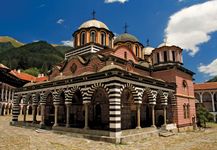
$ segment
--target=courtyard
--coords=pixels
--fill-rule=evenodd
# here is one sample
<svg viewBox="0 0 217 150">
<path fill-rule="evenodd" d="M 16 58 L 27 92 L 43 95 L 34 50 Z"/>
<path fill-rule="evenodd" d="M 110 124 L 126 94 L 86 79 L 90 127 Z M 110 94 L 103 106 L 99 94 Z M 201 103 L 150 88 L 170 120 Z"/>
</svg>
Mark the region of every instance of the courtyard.
<svg viewBox="0 0 217 150">
<path fill-rule="evenodd" d="M 146 138 L 136 142 L 132 142 L 120 144 L 114 144 L 98 141 L 94 141 L 87 139 L 81 138 L 77 138 L 73 137 L 73 134 L 69 133 L 64 134 L 62 133 L 55 133 L 49 130 L 44 130 L 22 127 L 18 127 L 10 126 L 9 123 L 12 116 L 0 116 L 0 149 L 9 150 L 27 150 L 31 149 L 36 150 L 45 150 L 52 149 L 63 150 L 61 149 L 68 150 L 112 150 L 116 149 L 121 150 L 154 150 L 158 149 L 159 150 L 192 150 L 199 150 L 203 149 L 208 150 L 217 150 L 217 124 L 208 124 L 208 128 L 204 131 L 200 130 L 194 132 L 190 131 L 176 134 L 176 135 L 168 137 L 152 137 Z"/>
</svg>

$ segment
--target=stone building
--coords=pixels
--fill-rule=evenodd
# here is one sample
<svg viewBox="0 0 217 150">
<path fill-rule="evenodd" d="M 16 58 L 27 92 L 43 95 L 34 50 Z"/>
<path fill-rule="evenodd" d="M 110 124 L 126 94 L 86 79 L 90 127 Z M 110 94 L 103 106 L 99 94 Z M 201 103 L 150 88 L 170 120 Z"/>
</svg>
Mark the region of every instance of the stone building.
<svg viewBox="0 0 217 150">
<path fill-rule="evenodd" d="M 15 89 L 18 87 L 22 87 L 25 84 L 29 82 L 41 82 L 47 80 L 47 77 L 34 77 L 28 74 L 20 72 L 20 70 L 16 71 L 17 70 L 12 70 L 2 64 L 0 64 L 0 115 L 8 115 L 12 113 L 13 100 L 14 96 Z"/>
<path fill-rule="evenodd" d="M 56 65 L 49 71 L 48 76 L 49 80 L 42 83 L 28 83 L 23 87 L 16 90 L 14 102 L 12 122 L 15 125 L 19 123 L 18 117 L 20 113 L 20 105 L 23 105 L 24 117 L 20 120 L 28 123 L 32 123 L 43 128 L 49 126 L 57 130 L 62 130 L 90 134 L 98 134 L 101 136 L 108 137 L 116 142 L 120 142 L 120 138 L 125 134 L 123 132 L 129 129 L 141 129 L 134 132 L 139 131 L 143 128 L 160 127 L 170 124 L 179 129 L 192 126 L 192 116 L 195 116 L 195 102 L 192 78 L 194 73 L 184 67 L 182 60 L 182 49 L 176 46 L 164 44 L 156 48 L 146 47 L 134 36 L 126 32 L 115 38 L 113 33 L 103 22 L 93 19 L 83 23 L 73 34 L 74 42 L 74 48 L 67 52 L 63 61 Z M 26 108 L 32 105 L 32 120 L 26 121 Z M 40 120 L 36 120 L 40 111 Z"/>
<path fill-rule="evenodd" d="M 199 103 L 203 104 L 206 109 L 212 114 L 213 114 L 214 118 L 213 120 L 216 122 L 217 108 L 217 82 L 206 82 L 208 83 L 194 84 L 194 89 L 195 93 L 196 103 L 199 104 Z"/>
</svg>

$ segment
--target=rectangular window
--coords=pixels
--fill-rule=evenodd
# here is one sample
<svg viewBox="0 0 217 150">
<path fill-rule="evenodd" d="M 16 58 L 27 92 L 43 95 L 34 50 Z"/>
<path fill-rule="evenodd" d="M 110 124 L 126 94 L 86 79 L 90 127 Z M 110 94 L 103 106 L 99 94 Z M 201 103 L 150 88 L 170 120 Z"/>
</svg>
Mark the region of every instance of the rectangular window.
<svg viewBox="0 0 217 150">
<path fill-rule="evenodd" d="M 164 62 L 167 62 L 168 58 L 167 60 L 167 51 L 164 51 Z"/>
<path fill-rule="evenodd" d="M 157 53 L 157 64 L 161 63 L 160 62 L 160 55 L 161 54 Z"/>
<path fill-rule="evenodd" d="M 175 59 L 175 51 L 172 51 L 172 59 L 175 63 L 176 60 Z"/>
</svg>

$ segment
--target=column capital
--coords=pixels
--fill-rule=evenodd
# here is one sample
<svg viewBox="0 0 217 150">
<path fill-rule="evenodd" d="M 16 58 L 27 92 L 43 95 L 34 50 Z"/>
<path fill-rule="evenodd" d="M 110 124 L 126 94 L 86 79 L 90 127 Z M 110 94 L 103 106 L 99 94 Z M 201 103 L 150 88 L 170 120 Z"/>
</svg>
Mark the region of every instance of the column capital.
<svg viewBox="0 0 217 150">
<path fill-rule="evenodd" d="M 82 102 L 84 103 L 82 104 L 90 104 L 92 102 L 88 100 L 86 100 Z"/>
</svg>

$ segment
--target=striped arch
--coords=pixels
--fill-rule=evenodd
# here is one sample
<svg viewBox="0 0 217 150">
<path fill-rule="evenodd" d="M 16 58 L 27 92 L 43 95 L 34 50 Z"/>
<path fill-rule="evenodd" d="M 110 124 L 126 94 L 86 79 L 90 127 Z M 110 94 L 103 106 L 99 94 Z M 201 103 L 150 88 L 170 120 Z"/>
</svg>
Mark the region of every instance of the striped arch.
<svg viewBox="0 0 217 150">
<path fill-rule="evenodd" d="M 51 94 L 53 93 L 49 90 L 46 91 L 41 93 L 40 94 L 40 104 L 46 104 L 46 100 L 49 94 L 51 93 Z"/>
<path fill-rule="evenodd" d="M 150 88 L 147 87 L 143 90 L 142 90 L 141 94 L 142 92 L 141 97 L 143 99 L 144 94 L 147 94 L 148 100 L 148 104 L 151 102 L 155 101 L 154 97 L 150 89 Z"/>
<path fill-rule="evenodd" d="M 82 89 L 80 87 L 76 86 L 75 86 L 71 88 L 65 91 L 64 90 L 65 96 L 65 104 L 71 104 L 72 102 L 72 98 L 75 93 L 75 92 L 79 90 L 81 93 L 82 97 L 84 97 L 84 93 Z"/>
<path fill-rule="evenodd" d="M 30 101 L 30 97 L 32 96 L 32 93 L 28 93 L 25 97 L 24 102 L 24 104 L 28 105 Z"/>
<path fill-rule="evenodd" d="M 141 94 L 140 96 L 138 90 L 136 90 L 135 86 L 134 86 L 131 84 L 128 83 L 123 86 L 122 87 L 120 90 L 121 94 L 122 94 L 125 88 L 127 88 L 131 90 L 134 100 L 135 101 L 141 101 L 142 97 L 141 99 Z"/>
<path fill-rule="evenodd" d="M 84 99 L 90 101 L 92 97 L 92 96 L 96 89 L 100 87 L 104 88 L 108 95 L 109 95 L 109 89 L 104 85 L 106 84 L 100 83 L 95 83 L 97 84 L 93 84 L 87 92 L 85 96 L 84 94 Z"/>
<path fill-rule="evenodd" d="M 158 90 L 157 95 L 157 100 L 156 98 L 157 105 L 167 105 L 167 100 L 168 94 L 163 92 L 162 90 Z"/>
<path fill-rule="evenodd" d="M 173 92 L 169 92 L 168 95 L 168 105 L 172 105 L 175 106 L 176 104 L 176 98 Z"/>
</svg>

